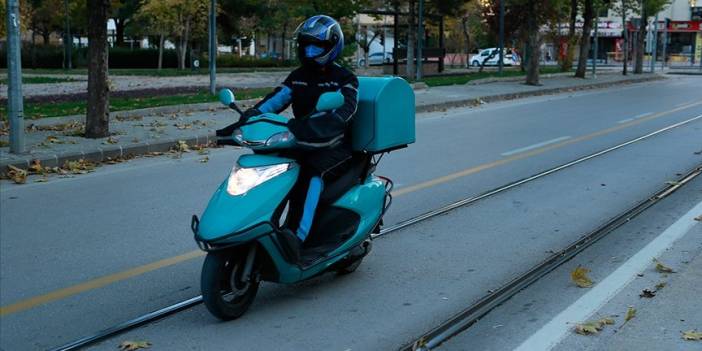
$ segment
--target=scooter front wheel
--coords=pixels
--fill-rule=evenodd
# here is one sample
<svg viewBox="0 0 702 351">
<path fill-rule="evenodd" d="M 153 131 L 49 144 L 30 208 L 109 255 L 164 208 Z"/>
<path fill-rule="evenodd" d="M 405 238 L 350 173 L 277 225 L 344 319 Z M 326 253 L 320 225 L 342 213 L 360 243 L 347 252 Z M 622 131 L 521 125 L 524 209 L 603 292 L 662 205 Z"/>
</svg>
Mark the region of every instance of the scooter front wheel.
<svg viewBox="0 0 702 351">
<path fill-rule="evenodd" d="M 254 300 L 260 284 L 256 267 L 253 268 L 249 277 L 243 277 L 246 260 L 246 256 L 230 252 L 212 252 L 207 254 L 202 268 L 201 281 L 201 286 L 203 301 L 208 310 L 216 317 L 222 320 L 232 320 L 238 318 L 245 313 Z"/>
</svg>

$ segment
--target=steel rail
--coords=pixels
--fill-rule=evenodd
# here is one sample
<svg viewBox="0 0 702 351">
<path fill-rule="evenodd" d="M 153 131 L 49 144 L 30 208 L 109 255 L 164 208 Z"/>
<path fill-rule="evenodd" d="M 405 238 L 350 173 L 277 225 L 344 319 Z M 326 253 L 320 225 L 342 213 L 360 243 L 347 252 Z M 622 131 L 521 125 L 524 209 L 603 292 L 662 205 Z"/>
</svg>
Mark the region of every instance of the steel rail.
<svg viewBox="0 0 702 351">
<path fill-rule="evenodd" d="M 698 116 L 679 122 L 612 147 L 605 149 L 522 179 L 518 180 L 471 197 L 466 198 L 384 228 L 380 233 L 370 236 L 375 239 L 453 210 L 476 202 L 562 170 L 629 145 L 649 138 L 700 119 L 702 119 L 702 114 Z M 100 331 L 92 335 L 81 338 L 58 347 L 50 349 L 50 351 L 70 351 L 75 350 L 157 320 L 202 303 L 202 296 L 200 295 L 151 312 Z M 416 342 L 409 345 L 409 349 L 405 347 L 401 350 L 408 350 L 430 344 L 424 340 L 430 340 L 423 336 L 421 345 Z M 435 332 L 431 331 L 425 336 L 432 336 L 433 341 L 436 337 Z M 434 330 L 444 330 L 440 327 Z M 465 314 L 462 312 L 459 316 Z"/>
<path fill-rule="evenodd" d="M 492 310 L 552 271 L 573 258 L 582 251 L 639 215 L 689 182 L 702 173 L 702 165 L 698 165 L 677 181 L 673 182 L 659 190 L 650 197 L 621 213 L 596 229 L 582 236 L 562 250 L 552 255 L 544 261 L 500 287 L 492 291 L 467 308 L 416 339 L 412 342 L 400 348 L 401 351 L 423 351 L 432 350 L 452 337 L 469 328 Z"/>
</svg>

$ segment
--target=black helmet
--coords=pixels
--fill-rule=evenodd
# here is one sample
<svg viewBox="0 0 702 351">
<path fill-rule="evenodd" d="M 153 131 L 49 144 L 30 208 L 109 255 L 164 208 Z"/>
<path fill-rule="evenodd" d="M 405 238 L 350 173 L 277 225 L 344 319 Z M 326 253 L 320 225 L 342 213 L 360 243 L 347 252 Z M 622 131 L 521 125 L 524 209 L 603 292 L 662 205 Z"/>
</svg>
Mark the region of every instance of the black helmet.
<svg viewBox="0 0 702 351">
<path fill-rule="evenodd" d="M 344 45 L 344 40 L 342 31 L 338 22 L 329 16 L 323 15 L 318 15 L 309 18 L 300 24 L 294 34 L 298 45 L 298 57 L 303 64 L 322 66 L 332 63 L 340 54 Z"/>
</svg>

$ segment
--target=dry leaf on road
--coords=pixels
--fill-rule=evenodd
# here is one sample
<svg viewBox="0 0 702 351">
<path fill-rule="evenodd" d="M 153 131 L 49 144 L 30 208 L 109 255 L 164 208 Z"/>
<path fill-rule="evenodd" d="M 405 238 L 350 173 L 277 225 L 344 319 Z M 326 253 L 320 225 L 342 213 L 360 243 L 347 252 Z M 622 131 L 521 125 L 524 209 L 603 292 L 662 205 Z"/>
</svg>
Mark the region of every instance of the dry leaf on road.
<svg viewBox="0 0 702 351">
<path fill-rule="evenodd" d="M 625 318 L 625 322 L 627 322 L 634 318 L 636 315 L 636 310 L 634 307 L 630 306 L 629 305 Z"/>
<path fill-rule="evenodd" d="M 29 166 L 28 170 L 33 173 L 39 174 L 43 174 L 45 170 L 44 169 L 41 164 L 40 160 L 36 159 L 34 160 L 33 160 L 31 165 Z"/>
<path fill-rule="evenodd" d="M 151 344 L 150 342 L 144 341 L 124 341 L 119 345 L 119 349 L 123 351 L 134 351 L 134 350 L 150 348 Z"/>
<path fill-rule="evenodd" d="M 571 273 L 571 279 L 578 287 L 583 288 L 590 288 L 593 284 L 592 280 L 586 275 L 591 271 L 583 266 L 577 266 Z"/>
<path fill-rule="evenodd" d="M 660 273 L 674 273 L 673 269 L 665 265 L 661 262 L 655 258 L 654 257 L 653 262 L 656 263 L 655 269 Z"/>
<path fill-rule="evenodd" d="M 654 289 L 653 291 L 649 289 L 644 289 L 640 295 L 639 294 L 640 298 L 652 298 L 656 296 L 656 292 Z"/>
<path fill-rule="evenodd" d="M 698 216 L 693 219 L 697 221 L 702 221 L 702 215 Z"/>
<path fill-rule="evenodd" d="M 209 161 L 209 157 L 207 156 L 205 156 L 205 157 L 199 160 L 199 162 L 203 163 L 207 163 Z"/>
<path fill-rule="evenodd" d="M 26 170 L 18 168 L 14 166 L 10 165 L 8 165 L 9 170 L 6 174 L 11 180 L 17 184 L 22 184 L 26 183 L 27 177 L 28 174 Z"/>
<path fill-rule="evenodd" d="M 682 333 L 682 339 L 690 341 L 702 341 L 702 332 L 699 332 L 695 330 L 691 330 Z"/>
<path fill-rule="evenodd" d="M 181 152 L 189 152 L 190 150 L 190 148 L 186 141 L 180 140 L 179 140 L 175 147 L 176 151 Z"/>
<path fill-rule="evenodd" d="M 587 335 L 596 334 L 603 329 L 605 325 L 610 325 L 614 324 L 614 320 L 610 318 L 604 318 L 599 320 L 594 321 L 590 321 L 580 324 L 580 323 L 575 325 L 574 331 L 579 334 L 583 335 Z"/>
</svg>

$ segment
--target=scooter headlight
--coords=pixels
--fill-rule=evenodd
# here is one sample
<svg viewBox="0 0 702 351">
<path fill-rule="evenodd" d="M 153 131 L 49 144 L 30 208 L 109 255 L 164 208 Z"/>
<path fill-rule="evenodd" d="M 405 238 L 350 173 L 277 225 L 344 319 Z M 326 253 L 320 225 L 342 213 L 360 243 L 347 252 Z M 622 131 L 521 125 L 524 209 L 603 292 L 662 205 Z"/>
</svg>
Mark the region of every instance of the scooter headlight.
<svg viewBox="0 0 702 351">
<path fill-rule="evenodd" d="M 268 166 L 247 168 L 241 167 L 237 164 L 233 167 L 228 179 L 227 188 L 227 193 L 233 196 L 241 195 L 246 193 L 255 187 L 285 172 L 291 167 L 289 163 Z"/>
<path fill-rule="evenodd" d="M 265 146 L 269 147 L 277 144 L 289 142 L 292 138 L 292 133 L 291 133 L 287 131 L 283 132 L 277 133 L 268 138 L 265 143 Z"/>
</svg>

